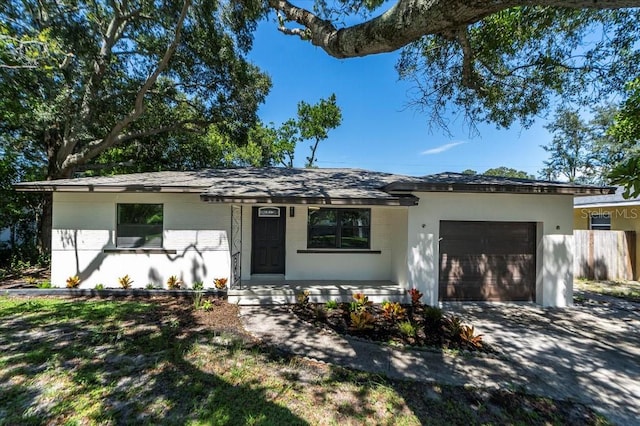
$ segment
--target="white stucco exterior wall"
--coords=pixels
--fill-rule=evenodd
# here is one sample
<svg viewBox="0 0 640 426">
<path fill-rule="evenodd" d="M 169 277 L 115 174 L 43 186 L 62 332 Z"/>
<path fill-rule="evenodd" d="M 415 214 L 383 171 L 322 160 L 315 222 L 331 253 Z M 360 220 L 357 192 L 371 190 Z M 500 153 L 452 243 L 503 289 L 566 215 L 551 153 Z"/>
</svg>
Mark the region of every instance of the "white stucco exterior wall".
<svg viewBox="0 0 640 426">
<path fill-rule="evenodd" d="M 441 220 L 495 221 L 534 222 L 538 224 L 537 241 L 536 302 L 544 306 L 566 306 L 572 304 L 573 282 L 573 232 L 572 223 L 573 197 L 569 195 L 479 194 L 449 193 L 415 193 L 420 199 L 419 206 L 408 208 L 408 228 L 406 281 L 400 281 L 400 284 L 409 288 L 414 287 L 424 293 L 424 302 L 436 306 L 438 302 L 439 246 L 439 228 Z"/>
<path fill-rule="evenodd" d="M 315 206 L 301 205 L 275 205 L 271 206 L 285 207 L 286 220 L 285 279 L 290 280 L 391 280 L 396 281 L 398 276 L 402 275 L 407 268 L 398 265 L 405 260 L 406 207 L 350 206 L 348 208 L 371 208 L 371 252 L 355 253 L 306 253 L 298 252 L 307 250 L 307 225 L 308 209 Z M 251 239 L 252 209 L 263 205 L 243 205 L 242 210 L 243 243 L 242 248 L 242 279 L 246 280 L 251 279 Z M 290 207 L 294 207 L 294 216 L 290 217 Z M 335 206 L 318 206 L 317 207 L 333 207 Z"/>
<path fill-rule="evenodd" d="M 118 287 L 118 278 L 127 274 L 134 280 L 133 287 L 144 287 L 149 283 L 159 286 L 166 286 L 167 279 L 172 275 L 177 275 L 189 287 L 196 281 L 203 281 L 206 287 L 212 287 L 214 278 L 229 277 L 230 271 L 229 239 L 230 231 L 230 205 L 202 203 L 198 194 L 117 193 L 53 193 L 52 285 L 64 288 L 68 276 L 79 275 L 82 281 L 81 288 L 92 288 L 99 284 L 109 287 Z M 116 207 L 118 203 L 163 203 L 163 246 L 168 252 L 149 251 L 141 250 L 135 253 L 119 252 L 104 252 L 110 249 L 116 249 Z"/>
</svg>

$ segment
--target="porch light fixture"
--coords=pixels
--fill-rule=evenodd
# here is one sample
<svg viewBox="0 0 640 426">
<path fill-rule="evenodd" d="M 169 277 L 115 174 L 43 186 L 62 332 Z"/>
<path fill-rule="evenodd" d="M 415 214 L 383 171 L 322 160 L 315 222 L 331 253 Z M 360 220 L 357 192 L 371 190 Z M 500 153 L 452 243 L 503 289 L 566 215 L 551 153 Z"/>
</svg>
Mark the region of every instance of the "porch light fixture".
<svg viewBox="0 0 640 426">
<path fill-rule="evenodd" d="M 290 206 L 289 211 L 289 215 L 290 217 L 294 217 L 295 215 L 295 208 L 294 206 Z"/>
</svg>

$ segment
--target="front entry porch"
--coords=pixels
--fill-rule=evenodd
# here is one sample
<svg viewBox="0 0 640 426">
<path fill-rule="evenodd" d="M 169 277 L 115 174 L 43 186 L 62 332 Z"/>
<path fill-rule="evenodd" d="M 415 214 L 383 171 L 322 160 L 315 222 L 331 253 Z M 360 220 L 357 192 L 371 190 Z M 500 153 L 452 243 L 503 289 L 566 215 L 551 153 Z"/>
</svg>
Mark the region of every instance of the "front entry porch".
<svg viewBox="0 0 640 426">
<path fill-rule="evenodd" d="M 240 305 L 265 305 L 288 304 L 296 303 L 296 295 L 300 294 L 305 291 L 309 291 L 309 299 L 311 303 L 324 303 L 330 300 L 335 300 L 339 302 L 348 302 L 352 300 L 352 295 L 356 293 L 362 293 L 375 303 L 380 303 L 384 301 L 396 301 L 404 303 L 410 303 L 406 290 L 392 281 L 380 280 L 369 280 L 365 281 L 357 280 L 286 280 L 278 278 L 271 279 L 259 278 L 261 279 L 242 280 L 240 285 L 228 290 L 228 303 L 236 303 Z"/>
</svg>

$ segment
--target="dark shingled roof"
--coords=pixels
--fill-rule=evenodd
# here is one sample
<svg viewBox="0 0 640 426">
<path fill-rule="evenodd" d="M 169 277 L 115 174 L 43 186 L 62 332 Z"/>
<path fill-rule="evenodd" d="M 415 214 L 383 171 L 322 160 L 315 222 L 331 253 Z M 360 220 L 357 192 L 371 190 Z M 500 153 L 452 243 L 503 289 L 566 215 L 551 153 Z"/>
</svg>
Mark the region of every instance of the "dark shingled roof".
<svg viewBox="0 0 640 426">
<path fill-rule="evenodd" d="M 558 182 L 482 175 L 472 175 L 448 172 L 424 176 L 416 183 L 398 182 L 390 185 L 385 189 L 390 190 L 417 191 L 438 192 L 446 191 L 459 192 L 493 192 L 526 193 L 551 193 L 581 195 L 606 194 L 610 193 L 616 188 L 562 182 Z"/>
<path fill-rule="evenodd" d="M 236 168 L 232 169 L 209 169 L 197 171 L 172 171 L 141 173 L 100 177 L 93 177 L 22 183 L 16 185 L 16 189 L 22 191 L 97 192 L 183 192 L 200 193 L 203 200 L 212 202 L 285 203 L 320 204 L 357 204 L 412 205 L 417 204 L 417 199 L 410 192 L 471 192 L 526 193 L 599 194 L 608 194 L 611 188 L 553 182 L 449 173 L 444 173 L 420 177 L 414 177 L 355 169 Z"/>
</svg>

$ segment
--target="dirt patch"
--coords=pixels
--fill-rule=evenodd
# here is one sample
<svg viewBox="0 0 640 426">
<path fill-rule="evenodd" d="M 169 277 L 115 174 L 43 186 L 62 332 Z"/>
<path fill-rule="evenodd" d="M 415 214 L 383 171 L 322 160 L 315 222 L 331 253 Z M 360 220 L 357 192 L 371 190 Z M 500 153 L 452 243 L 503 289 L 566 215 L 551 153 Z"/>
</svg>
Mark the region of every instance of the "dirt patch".
<svg viewBox="0 0 640 426">
<path fill-rule="evenodd" d="M 50 281 L 50 267 L 34 267 L 32 268 L 28 268 L 18 272 L 9 273 L 0 279 L 0 289 L 25 288 L 36 288 L 38 284 L 46 281 Z"/>
</svg>

